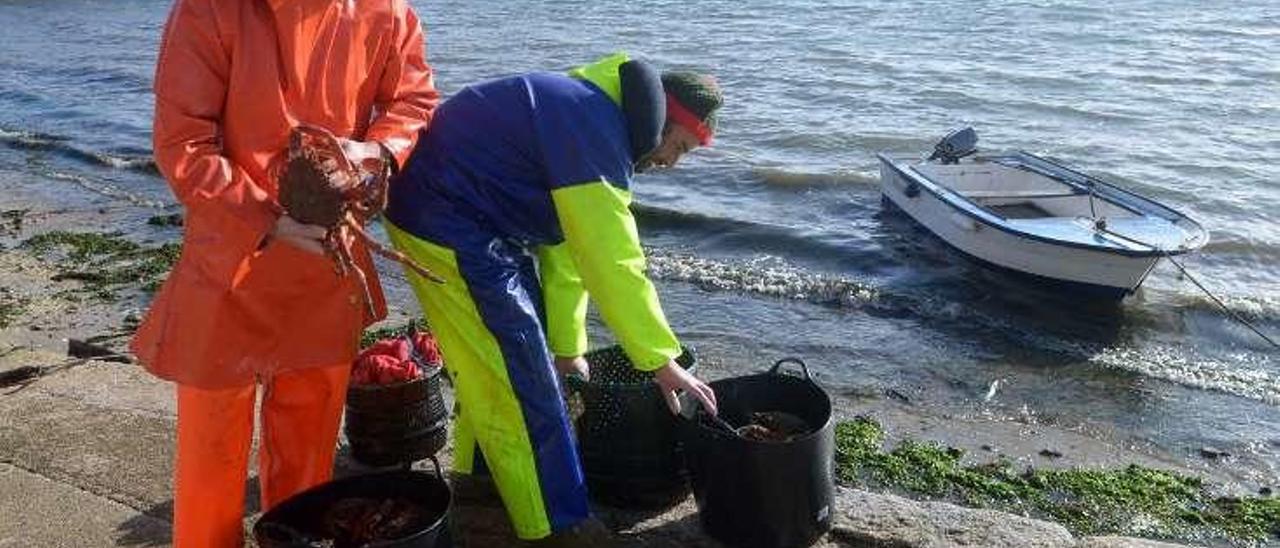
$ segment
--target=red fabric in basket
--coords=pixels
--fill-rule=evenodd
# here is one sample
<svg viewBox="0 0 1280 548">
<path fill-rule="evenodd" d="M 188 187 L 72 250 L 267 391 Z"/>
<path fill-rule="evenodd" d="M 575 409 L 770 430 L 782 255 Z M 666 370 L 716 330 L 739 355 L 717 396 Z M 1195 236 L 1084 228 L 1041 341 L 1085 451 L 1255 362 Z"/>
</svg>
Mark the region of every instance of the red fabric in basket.
<svg viewBox="0 0 1280 548">
<path fill-rule="evenodd" d="M 353 364 L 351 383 L 359 385 L 383 385 L 410 381 L 421 377 L 423 373 L 411 357 L 412 351 L 408 339 L 401 337 L 379 340 L 360 353 Z M 419 333 L 414 336 L 414 343 L 423 362 L 432 365 L 440 363 L 440 355 L 437 343 L 434 337 L 428 333 Z"/>
</svg>

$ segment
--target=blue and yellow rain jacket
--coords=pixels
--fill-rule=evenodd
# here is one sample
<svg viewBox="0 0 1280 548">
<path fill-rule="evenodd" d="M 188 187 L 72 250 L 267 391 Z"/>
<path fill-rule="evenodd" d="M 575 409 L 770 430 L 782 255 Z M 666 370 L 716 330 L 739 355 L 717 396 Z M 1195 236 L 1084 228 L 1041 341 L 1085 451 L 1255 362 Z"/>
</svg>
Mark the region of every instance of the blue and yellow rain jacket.
<svg viewBox="0 0 1280 548">
<path fill-rule="evenodd" d="M 535 252 L 544 300 L 548 343 L 555 356 L 578 356 L 588 350 L 585 323 L 587 293 L 638 369 L 655 370 L 680 353 L 679 344 L 661 310 L 655 289 L 645 274 L 645 261 L 633 215 L 629 210 L 634 161 L 618 68 L 629 60 L 621 53 L 568 73 L 531 73 L 499 79 L 465 88 L 439 106 L 431 126 L 399 179 L 393 183 L 386 218 L 401 231 L 445 247 L 487 245 L 496 253 L 515 248 Z M 478 229 L 494 239 L 474 237 Z"/>
</svg>

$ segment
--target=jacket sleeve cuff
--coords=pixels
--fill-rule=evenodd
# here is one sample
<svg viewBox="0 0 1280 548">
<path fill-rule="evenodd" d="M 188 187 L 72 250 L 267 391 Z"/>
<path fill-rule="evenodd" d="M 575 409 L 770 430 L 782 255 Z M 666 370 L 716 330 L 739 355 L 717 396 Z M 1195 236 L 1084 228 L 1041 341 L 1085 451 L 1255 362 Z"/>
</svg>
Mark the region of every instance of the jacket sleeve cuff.
<svg viewBox="0 0 1280 548">
<path fill-rule="evenodd" d="M 558 357 L 576 357 L 584 355 L 587 351 L 588 347 L 588 339 L 585 331 L 579 331 L 572 340 L 549 338 L 549 347 L 553 354 Z"/>
<path fill-rule="evenodd" d="M 397 136 L 391 131 L 376 126 L 371 129 L 366 137 L 367 142 L 376 142 L 393 158 L 392 169 L 393 173 L 400 171 L 407 162 L 413 150 L 416 140 L 412 137 Z"/>
<path fill-rule="evenodd" d="M 664 367 L 669 362 L 679 356 L 681 351 L 678 346 L 674 349 L 647 350 L 634 352 L 624 347 L 629 359 L 631 359 L 634 368 L 641 371 L 650 372 L 655 371 Z"/>
</svg>

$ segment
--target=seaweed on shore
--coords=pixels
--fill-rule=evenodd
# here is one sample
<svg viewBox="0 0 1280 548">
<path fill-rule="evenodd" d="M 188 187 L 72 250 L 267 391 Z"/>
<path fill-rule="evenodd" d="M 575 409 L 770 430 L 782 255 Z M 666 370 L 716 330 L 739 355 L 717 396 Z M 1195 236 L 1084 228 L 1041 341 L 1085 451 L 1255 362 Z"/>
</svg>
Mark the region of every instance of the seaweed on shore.
<svg viewBox="0 0 1280 548">
<path fill-rule="evenodd" d="M 181 246 L 173 242 L 155 247 L 147 246 L 124 239 L 120 233 L 100 233 L 55 231 L 28 238 L 20 246 L 40 257 L 57 257 L 57 266 L 63 270 L 53 277 L 54 281 L 73 280 L 82 282 L 82 289 L 61 292 L 59 296 L 75 302 L 83 293 L 100 300 L 114 300 L 118 290 L 135 287 L 151 293 L 157 289 L 177 261 Z"/>
<path fill-rule="evenodd" d="M 16 209 L 0 211 L 0 236 L 15 236 L 21 232 L 23 228 L 25 217 L 31 211 L 28 209 Z"/>
<path fill-rule="evenodd" d="M 420 317 L 411 319 L 403 325 L 396 325 L 366 330 L 362 333 L 359 345 L 361 349 L 366 348 L 379 340 L 400 337 L 413 332 L 430 330 L 429 329 L 425 319 Z"/>
<path fill-rule="evenodd" d="M 884 430 L 874 419 L 862 417 L 836 425 L 836 461 L 838 478 L 842 483 L 897 489 L 913 495 L 952 500 L 963 504 L 1051 518 L 1080 535 L 1119 534 L 1178 539 L 1222 538 L 1233 542 L 1254 543 L 1280 539 L 1280 497 L 1214 497 L 1200 478 L 1134 465 L 1119 469 L 1016 470 L 1008 460 L 973 466 L 960 465 L 964 451 L 931 443 L 906 440 L 890 451 L 884 450 Z"/>
<path fill-rule="evenodd" d="M 22 297 L 16 296 L 7 288 L 0 287 L 0 329 L 9 327 L 15 319 L 23 313 L 28 303 L 28 299 Z"/>
<path fill-rule="evenodd" d="M 174 214 L 158 215 L 148 218 L 147 223 L 148 225 L 160 227 L 184 227 L 184 216 L 180 213 L 172 213 Z"/>
</svg>

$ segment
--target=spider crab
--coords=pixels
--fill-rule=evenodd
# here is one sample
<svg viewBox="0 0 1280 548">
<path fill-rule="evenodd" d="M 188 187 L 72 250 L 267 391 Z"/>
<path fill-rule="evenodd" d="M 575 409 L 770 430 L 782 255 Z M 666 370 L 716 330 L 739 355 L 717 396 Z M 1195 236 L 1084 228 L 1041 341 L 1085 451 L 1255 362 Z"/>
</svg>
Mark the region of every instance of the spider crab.
<svg viewBox="0 0 1280 548">
<path fill-rule="evenodd" d="M 442 284 L 444 280 L 398 251 L 388 249 L 369 235 L 364 226 L 383 211 L 386 205 L 389 167 L 377 159 L 364 162 L 360 165 L 353 164 L 344 152 L 338 138 L 324 128 L 302 125 L 292 130 L 288 149 L 281 162 L 276 165 L 276 178 L 279 182 L 280 203 L 289 216 L 301 223 L 322 226 L 328 228 L 323 244 L 327 256 L 333 260 L 336 273 L 341 276 L 355 275 L 363 288 L 366 306 L 374 307 L 366 275 L 354 260 L 350 249 L 356 238 L 361 238 L 375 253 L 406 266 L 426 279 Z"/>
</svg>

